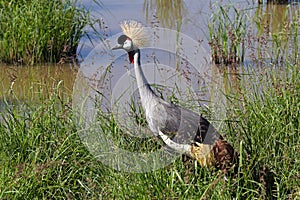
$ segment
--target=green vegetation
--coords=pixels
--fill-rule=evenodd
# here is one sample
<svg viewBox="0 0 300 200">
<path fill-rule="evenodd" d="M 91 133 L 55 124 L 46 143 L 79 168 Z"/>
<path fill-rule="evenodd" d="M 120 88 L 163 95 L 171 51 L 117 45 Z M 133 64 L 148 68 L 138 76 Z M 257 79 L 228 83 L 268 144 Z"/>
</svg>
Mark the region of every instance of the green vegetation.
<svg viewBox="0 0 300 200">
<path fill-rule="evenodd" d="M 76 1 L 68 0 L 64 1 L 60 0 L 24 0 L 12 1 L 0 0 L 0 7 L 0 61 L 5 63 L 16 64 L 29 64 L 49 62 L 58 62 L 64 59 L 76 58 L 76 52 L 79 40 L 84 33 L 84 27 L 89 24 L 93 24 L 93 20 L 89 17 L 89 12 L 77 5 L 75 7 Z"/>
<path fill-rule="evenodd" d="M 0 199 L 18 199 L 26 197 L 28 199 L 61 199 L 65 198 L 80 199 L 116 198 L 151 199 L 185 198 L 196 199 L 204 198 L 215 199 L 230 199 L 235 196 L 241 199 L 268 199 L 272 197 L 280 199 L 293 199 L 300 196 L 300 185 L 299 181 L 300 173 L 300 136 L 299 132 L 300 106 L 299 98 L 300 90 L 300 66 L 288 66 L 284 69 L 276 69 L 269 71 L 262 69 L 258 73 L 246 75 L 238 84 L 237 90 L 228 94 L 228 100 L 232 106 L 228 111 L 228 128 L 226 132 L 226 137 L 239 151 L 241 155 L 238 175 L 227 176 L 228 180 L 224 180 L 222 173 L 217 171 L 209 171 L 193 164 L 186 165 L 182 163 L 180 158 L 172 164 L 157 171 L 139 174 L 119 172 L 107 167 L 93 157 L 81 142 L 72 114 L 68 99 L 62 100 L 59 93 L 62 88 L 58 87 L 53 89 L 49 98 L 41 99 L 41 104 L 37 106 L 23 104 L 26 114 L 17 107 L 8 106 L 1 116 L 0 133 L 0 156 L 1 168 L 0 185 Z M 112 122 L 104 124 L 105 129 L 119 138 L 117 144 L 133 150 L 147 150 L 148 146 L 152 148 L 162 144 L 158 141 L 127 136 Z"/>
<path fill-rule="evenodd" d="M 299 65 L 289 65 L 284 68 L 264 68 L 257 71 L 252 70 L 252 75 L 244 75 L 241 81 L 238 81 L 237 88 L 232 94 L 228 94 L 228 104 L 235 105 L 228 109 L 228 137 L 233 137 L 232 141 L 240 141 L 240 152 L 242 152 L 240 167 L 240 177 L 239 184 L 242 183 L 243 187 L 237 191 L 246 193 L 253 197 L 268 199 L 272 197 L 278 199 L 293 199 L 300 196 L 300 185 L 299 181 L 300 167 L 300 150 L 300 125 L 299 121 L 300 117 L 300 104 L 299 100 L 300 94 L 300 81 Z M 232 136 L 233 132 L 236 135 Z"/>
<path fill-rule="evenodd" d="M 283 6 L 279 7 L 273 4 L 268 4 L 264 12 L 262 6 L 258 8 L 254 17 L 253 20 L 255 23 L 255 28 L 257 29 L 256 38 L 253 33 L 248 39 L 249 42 L 256 45 L 256 53 L 252 52 L 253 56 L 258 58 L 258 60 L 264 59 L 265 60 L 269 60 L 274 63 L 281 63 L 287 60 L 291 63 L 295 63 L 299 62 L 299 35 L 300 15 L 299 10 L 295 9 L 291 6 Z M 276 15 L 271 15 L 274 10 L 276 11 Z"/>
<path fill-rule="evenodd" d="M 215 11 L 211 16 L 208 26 L 209 32 L 209 42 L 211 49 L 212 61 L 216 64 L 222 64 L 229 65 L 233 63 L 239 63 L 244 62 L 245 55 L 253 60 L 258 61 L 270 61 L 274 63 L 281 63 L 287 60 L 291 63 L 295 63 L 299 62 L 299 28 L 300 22 L 299 11 L 294 9 L 290 6 L 282 7 L 277 8 L 275 4 L 268 4 L 265 12 L 263 6 L 260 6 L 249 10 L 252 11 L 256 10 L 255 15 L 249 20 L 248 9 L 244 10 L 238 9 L 232 4 L 224 5 L 217 3 L 212 7 Z"/>
<path fill-rule="evenodd" d="M 213 62 L 217 64 L 228 64 L 242 62 L 244 61 L 245 51 L 246 25 L 247 22 L 246 17 L 246 12 L 237 9 L 232 5 L 230 4 L 225 6 L 221 5 L 213 5 L 216 10 L 211 17 L 210 23 L 208 25 L 210 36 L 209 38 L 210 42 L 212 58 Z M 235 17 L 229 17 L 233 15 Z"/>
<path fill-rule="evenodd" d="M 210 171 L 201 167 L 192 161 L 183 163 L 180 157 L 173 163 L 157 171 L 145 173 L 132 173 L 120 172 L 106 166 L 94 157 L 83 144 L 78 134 L 81 130 L 77 126 L 71 107 L 71 99 L 65 96 L 65 89 L 60 81 L 52 83 L 46 96 L 43 90 L 30 90 L 34 94 L 28 94 L 29 97 L 38 97 L 38 102 L 24 99 L 20 100 L 15 93 L 12 79 L 10 90 L 0 98 L 1 107 L 0 122 L 0 199 L 218 199 L 300 199 L 300 92 L 300 64 L 291 60 L 288 55 L 284 57 L 284 67 L 275 62 L 271 66 L 264 63 L 265 57 L 255 57 L 260 63 L 253 62 L 247 66 L 247 70 L 243 67 L 224 66 L 220 70 L 228 80 L 226 95 L 228 103 L 226 125 L 223 132 L 226 138 L 240 154 L 238 172 L 227 174 L 225 179 L 223 172 L 215 170 Z M 143 152 L 151 151 L 161 147 L 162 142 L 153 138 L 140 138 L 129 136 L 114 120 L 114 116 L 98 113 L 104 132 L 113 136 L 115 145 L 128 150 Z M 59 60 L 60 57 L 45 58 L 44 55 L 52 55 L 52 51 L 39 50 L 40 54 L 33 54 L 28 56 L 30 52 L 36 53 L 39 48 L 32 38 L 28 44 L 29 51 L 22 51 L 11 39 L 11 43 L 6 43 L 2 38 L 9 37 L 1 32 L 1 45 L 10 45 L 11 49 L 0 53 L 8 56 L 6 62 L 16 62 L 33 63 L 43 61 Z M 141 117 L 143 111 L 132 102 L 131 111 L 138 126 L 145 126 L 145 121 Z M 26 5 L 25 1 L 7 2 L 2 1 L 0 5 L 6 8 L 20 8 Z M 57 47 L 47 39 L 40 38 L 36 29 L 32 33 L 38 40 Z M 18 32 L 11 30 L 13 37 L 18 38 L 23 41 L 30 40 Z M 237 45 L 234 51 L 242 61 L 243 50 Z M 285 51 L 285 54 L 298 57 L 298 42 L 295 51 Z M 291 26 L 292 30 L 298 34 L 298 21 L 294 20 Z M 269 46 L 274 53 L 281 46 Z M 23 26 L 14 24 L 14 28 L 24 27 L 29 21 L 25 21 Z M 238 34 L 244 34 L 242 29 L 234 29 Z M 291 40 L 298 41 L 298 37 L 291 36 Z M 67 6 L 63 10 L 73 9 L 78 10 Z M 40 27 L 47 28 L 47 22 Z M 34 11 L 24 9 L 25 13 Z M 60 5 L 61 1 L 52 1 Z M 239 44 L 229 40 L 230 44 Z M 17 7 L 8 7 L 12 5 Z"/>
</svg>

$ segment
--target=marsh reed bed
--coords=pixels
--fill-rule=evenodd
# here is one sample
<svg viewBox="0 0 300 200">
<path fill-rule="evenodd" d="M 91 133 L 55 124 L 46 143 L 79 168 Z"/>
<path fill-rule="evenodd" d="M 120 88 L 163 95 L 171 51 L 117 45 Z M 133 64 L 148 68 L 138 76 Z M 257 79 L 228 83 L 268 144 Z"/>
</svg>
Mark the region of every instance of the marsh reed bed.
<svg viewBox="0 0 300 200">
<path fill-rule="evenodd" d="M 251 57 L 252 60 L 275 63 L 278 64 L 289 60 L 291 64 L 299 62 L 299 33 L 300 15 L 299 10 L 296 5 L 285 6 L 273 4 L 267 4 L 266 8 L 262 6 L 246 9 L 240 9 L 232 4 L 223 5 L 219 3 L 215 3 L 212 7 L 214 11 L 211 16 L 208 24 L 209 36 L 209 42 L 211 49 L 211 53 L 212 61 L 217 64 L 229 65 L 235 63 L 243 63 L 245 59 Z"/>
<path fill-rule="evenodd" d="M 85 34 L 84 27 L 93 23 L 88 11 L 79 5 L 76 5 L 76 1 L 68 0 L 64 1 L 60 0 L 26 0 L 10 1 L 0 0 L 0 50 L 0 61 L 4 63 L 15 64 L 22 64 L 31 65 L 37 63 L 54 62 L 58 62 L 62 59 L 71 58 L 69 57 L 76 58 L 76 52 L 80 38 Z"/>
</svg>

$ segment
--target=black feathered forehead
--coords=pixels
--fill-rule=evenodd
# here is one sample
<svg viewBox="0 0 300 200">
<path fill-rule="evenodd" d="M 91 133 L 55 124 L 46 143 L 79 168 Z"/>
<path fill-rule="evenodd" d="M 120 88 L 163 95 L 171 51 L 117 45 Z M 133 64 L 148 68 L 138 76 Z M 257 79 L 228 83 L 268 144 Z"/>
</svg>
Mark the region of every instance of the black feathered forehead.
<svg viewBox="0 0 300 200">
<path fill-rule="evenodd" d="M 118 39 L 118 44 L 124 44 L 124 43 L 129 37 L 125 35 L 121 35 Z"/>
</svg>

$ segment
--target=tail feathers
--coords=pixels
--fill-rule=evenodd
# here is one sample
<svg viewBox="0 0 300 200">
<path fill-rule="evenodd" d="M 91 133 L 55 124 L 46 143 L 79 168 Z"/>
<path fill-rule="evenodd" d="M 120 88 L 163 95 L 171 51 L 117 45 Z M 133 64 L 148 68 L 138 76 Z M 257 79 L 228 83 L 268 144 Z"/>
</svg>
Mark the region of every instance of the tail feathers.
<svg viewBox="0 0 300 200">
<path fill-rule="evenodd" d="M 238 155 L 230 144 L 220 136 L 218 140 L 213 144 L 207 144 L 201 143 L 194 141 L 193 145 L 185 144 L 181 144 L 177 143 L 172 140 L 166 135 L 163 132 L 159 131 L 159 135 L 167 146 L 174 150 L 178 152 L 186 155 L 194 159 L 196 159 L 201 166 L 209 168 L 213 166 L 224 171 L 228 170 L 234 166 L 237 160 Z"/>
<path fill-rule="evenodd" d="M 214 145 L 212 150 L 214 155 L 215 161 L 215 167 L 222 170 L 222 171 L 226 171 L 233 167 L 237 160 L 238 155 L 237 154 L 233 148 L 227 141 L 223 139 L 218 139 L 220 140 L 216 141 Z"/>
<path fill-rule="evenodd" d="M 227 171 L 235 165 L 237 158 L 237 154 L 233 148 L 227 141 L 222 138 L 218 139 L 213 145 L 204 144 L 196 142 L 191 148 L 191 154 L 193 158 L 197 160 L 199 164 L 203 167 L 207 167 L 209 168 L 214 166 L 215 167 L 223 171 Z"/>
</svg>

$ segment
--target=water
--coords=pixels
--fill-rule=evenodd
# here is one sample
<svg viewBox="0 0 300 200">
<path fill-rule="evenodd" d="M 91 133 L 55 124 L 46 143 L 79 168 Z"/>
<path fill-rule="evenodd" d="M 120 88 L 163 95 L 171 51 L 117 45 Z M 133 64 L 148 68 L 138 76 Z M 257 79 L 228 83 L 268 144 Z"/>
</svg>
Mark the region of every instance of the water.
<svg viewBox="0 0 300 200">
<path fill-rule="evenodd" d="M 60 98 L 64 99 L 71 98 L 73 88 L 73 84 L 76 77 L 78 66 L 66 65 L 45 65 L 43 66 L 0 66 L 1 73 L 0 74 L 0 101 L 1 109 L 4 109 L 5 105 L 21 104 L 25 102 L 30 104 L 34 103 L 38 104 L 40 100 L 46 99 L 53 93 L 56 88 L 59 88 L 59 92 Z"/>
<path fill-rule="evenodd" d="M 143 1 L 137 0 L 101 0 L 101 6 L 97 5 L 91 0 L 83 0 L 83 5 L 90 9 L 93 16 L 102 20 L 108 28 L 106 30 L 107 38 L 120 32 L 119 22 L 126 19 L 134 19 L 139 21 L 148 26 L 158 25 L 159 27 L 177 30 L 187 35 L 196 41 L 200 41 L 203 48 L 207 50 L 207 54 L 209 55 L 210 48 L 208 44 L 209 38 L 209 34 L 207 26 L 212 15 L 213 9 L 217 1 L 187 1 L 175 0 L 172 4 L 166 5 L 169 1 L 147 0 Z M 77 68 L 73 66 L 30 66 L 15 67 L 2 65 L 0 77 L 1 82 L 0 87 L 0 104 L 4 105 L 3 101 L 16 102 L 19 100 L 28 100 L 32 101 L 39 98 L 36 95 L 40 90 L 45 98 L 51 91 L 51 89 L 59 84 L 64 87 L 65 95 L 70 97 L 72 94 L 73 84 L 76 76 Z M 271 4 L 261 5 L 256 4 L 256 1 L 236 1 L 221 1 L 222 5 L 234 4 L 237 9 L 246 10 L 248 19 L 255 17 L 261 20 L 261 26 L 270 25 L 269 28 L 270 35 L 280 32 L 283 26 L 294 17 L 299 10 L 299 4 L 289 5 L 275 5 Z M 94 47 L 87 38 L 82 38 L 80 45 L 81 49 L 80 54 L 83 60 L 87 57 Z M 165 56 L 158 57 L 159 62 L 169 65 L 176 65 L 175 57 L 171 55 L 163 54 Z M 117 74 L 113 77 L 117 77 L 127 72 L 127 68 L 115 68 L 111 72 Z M 222 76 L 223 72 L 213 68 L 214 76 Z M 100 41 L 94 38 L 93 43 L 99 45 Z M 251 56 L 248 52 L 247 62 L 251 60 Z M 256 33 L 257 27 L 253 26 L 253 32 Z M 262 28 L 261 34 L 265 30 Z M 151 57 L 151 52 L 147 55 Z M 122 59 L 126 61 L 125 56 Z M 160 52 L 156 51 L 157 55 Z"/>
<path fill-rule="evenodd" d="M 141 1 L 136 0 L 136 1 L 127 0 L 123 1 L 117 0 L 101 0 L 103 7 L 100 7 L 90 0 L 83 0 L 84 5 L 91 10 L 93 15 L 100 19 L 103 19 L 105 23 L 109 28 L 109 35 L 113 35 L 118 33 L 121 31 L 119 25 L 120 21 L 131 19 L 139 21 L 148 26 L 153 25 L 153 22 L 159 21 L 159 26 L 161 27 L 174 29 L 190 36 L 196 40 L 200 41 L 204 40 L 205 48 L 208 47 L 209 32 L 207 26 L 214 10 L 216 5 L 234 5 L 239 10 L 244 10 L 247 14 L 248 19 L 252 19 L 254 16 L 262 20 L 262 23 L 270 24 L 270 32 L 278 32 L 284 24 L 284 20 L 290 21 L 299 11 L 300 5 L 299 3 L 295 3 L 288 5 L 283 5 L 269 4 L 259 5 L 254 1 L 241 1 L 237 0 L 231 1 L 208 1 L 187 1 L 177 0 L 172 4 L 161 4 L 168 1 L 147 0 Z M 87 40 L 83 39 L 84 46 L 83 55 L 87 55 L 92 48 L 92 45 Z M 284 16 L 286 13 L 288 7 L 287 20 Z M 176 4 L 176 6 L 171 5 Z M 167 5 L 163 7 L 162 5 Z"/>
</svg>

